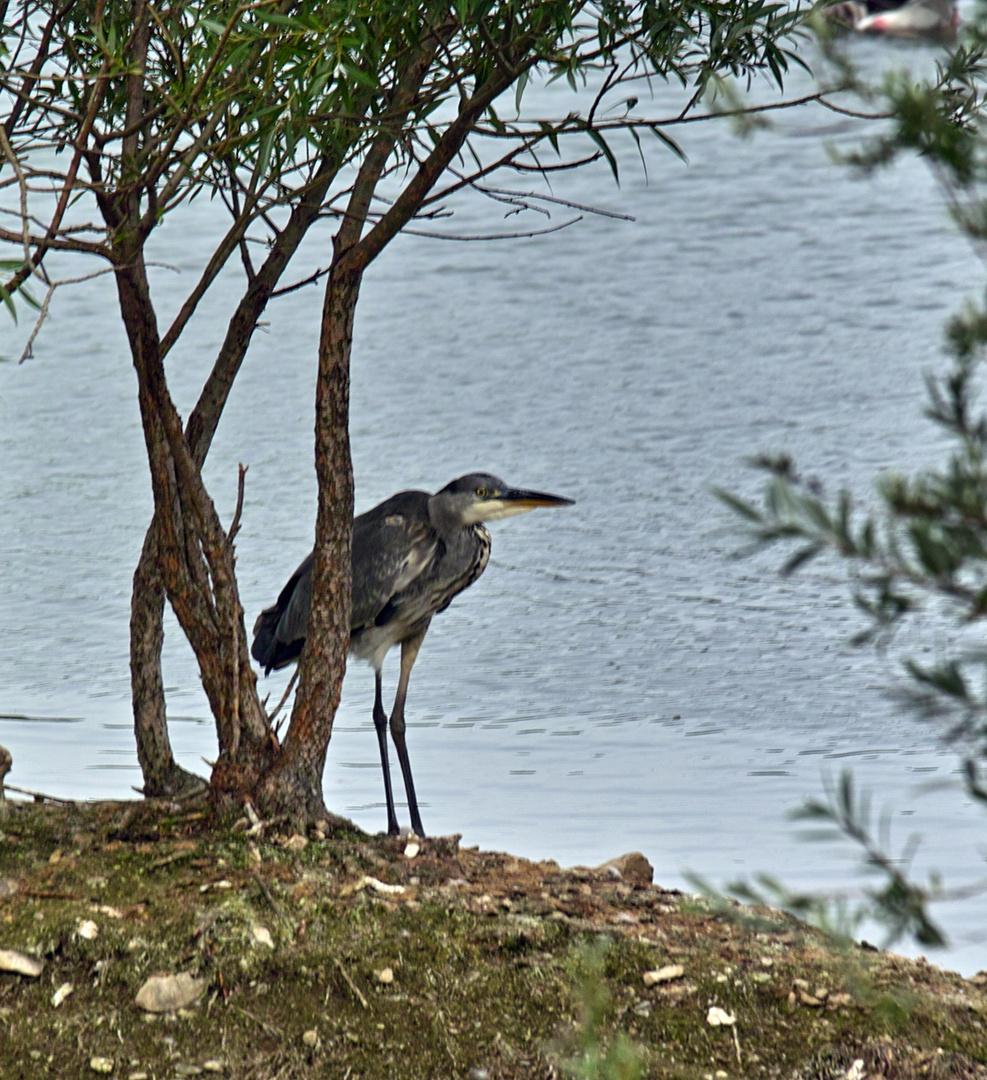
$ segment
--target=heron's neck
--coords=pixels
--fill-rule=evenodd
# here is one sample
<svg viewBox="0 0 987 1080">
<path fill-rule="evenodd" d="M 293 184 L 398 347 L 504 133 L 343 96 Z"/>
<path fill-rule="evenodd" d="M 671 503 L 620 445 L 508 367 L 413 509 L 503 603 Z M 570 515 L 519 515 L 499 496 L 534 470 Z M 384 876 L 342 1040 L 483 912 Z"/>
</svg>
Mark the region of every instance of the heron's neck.
<svg viewBox="0 0 987 1080">
<path fill-rule="evenodd" d="M 433 527 L 439 535 L 446 537 L 453 536 L 463 528 L 463 523 L 459 515 L 454 512 L 444 501 L 434 495 L 428 502 L 428 510 L 429 518 Z"/>
</svg>

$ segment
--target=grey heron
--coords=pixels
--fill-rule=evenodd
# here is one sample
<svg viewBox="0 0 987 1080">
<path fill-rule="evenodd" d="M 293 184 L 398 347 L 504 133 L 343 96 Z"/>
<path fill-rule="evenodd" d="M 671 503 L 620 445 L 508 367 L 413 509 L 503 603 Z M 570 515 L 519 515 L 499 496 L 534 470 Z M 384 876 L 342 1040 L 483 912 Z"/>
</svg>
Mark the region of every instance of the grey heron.
<svg viewBox="0 0 987 1080">
<path fill-rule="evenodd" d="M 513 488 L 489 473 L 470 473 L 455 480 L 435 494 L 415 490 L 397 493 L 355 519 L 353 525 L 351 654 L 370 663 L 376 673 L 373 718 L 380 750 L 390 836 L 399 834 L 388 762 L 387 743 L 388 718 L 382 703 L 382 666 L 388 650 L 401 645 L 400 675 L 389 724 L 403 776 L 413 832 L 420 837 L 424 836 L 406 745 L 405 703 L 411 671 L 433 615 L 446 610 L 453 598 L 474 582 L 486 568 L 491 548 L 490 535 L 484 524 L 542 507 L 571 506 L 574 500 L 542 492 Z M 251 653 L 267 674 L 298 659 L 304 643 L 312 596 L 311 553 L 289 579 L 274 605 L 262 611 L 255 624 Z"/>
</svg>

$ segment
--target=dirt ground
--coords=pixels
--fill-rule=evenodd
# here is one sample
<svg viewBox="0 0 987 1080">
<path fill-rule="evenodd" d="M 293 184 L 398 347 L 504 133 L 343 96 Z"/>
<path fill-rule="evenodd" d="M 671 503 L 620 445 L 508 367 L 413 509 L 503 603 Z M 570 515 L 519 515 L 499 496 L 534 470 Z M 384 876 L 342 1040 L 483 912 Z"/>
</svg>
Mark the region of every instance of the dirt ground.
<svg viewBox="0 0 987 1080">
<path fill-rule="evenodd" d="M 212 829 L 204 810 L 160 802 L 64 805 L 16 803 L 0 829 L 0 1078 L 113 1076 L 141 1080 L 210 1075 L 240 1078 L 391 1078 L 676 1077 L 715 1080 L 744 1076 L 812 1079 L 987 1077 L 987 974 L 967 980 L 929 965 L 857 946 L 841 950 L 791 917 L 739 908 L 716 912 L 705 901 L 653 885 L 642 861 L 615 869 L 570 868 L 460 847 L 456 836 L 419 842 L 368 836 L 341 825 L 292 837 L 246 818 L 229 831 Z M 1 970 L 27 965 L 40 974 Z"/>
</svg>

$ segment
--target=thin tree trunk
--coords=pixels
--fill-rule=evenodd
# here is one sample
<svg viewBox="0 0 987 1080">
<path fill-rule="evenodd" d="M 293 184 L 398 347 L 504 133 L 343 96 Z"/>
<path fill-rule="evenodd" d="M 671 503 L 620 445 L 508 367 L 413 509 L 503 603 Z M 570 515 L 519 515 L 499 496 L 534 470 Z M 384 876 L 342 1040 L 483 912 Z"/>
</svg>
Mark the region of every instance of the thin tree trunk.
<svg viewBox="0 0 987 1080">
<path fill-rule="evenodd" d="M 116 274 L 121 310 L 138 379 L 138 395 L 154 495 L 158 568 L 172 606 L 198 660 L 203 686 L 217 725 L 221 753 L 211 780 L 220 799 L 251 789 L 279 751 L 256 691 L 256 677 L 251 667 L 241 607 L 235 581 L 233 546 L 219 521 L 185 437 L 180 418 L 167 391 L 153 306 L 149 296 L 143 259 L 139 250 L 121 251 L 122 259 Z"/>
<path fill-rule="evenodd" d="M 148 798 L 184 794 L 207 787 L 203 779 L 181 767 L 175 762 L 167 730 L 164 691 L 160 660 L 163 638 L 163 617 L 165 590 L 157 565 L 155 530 L 153 523 L 146 536 L 141 556 L 134 577 L 130 623 L 131 685 L 137 750 L 144 780 L 143 794 Z"/>
<path fill-rule="evenodd" d="M 326 756 L 345 671 L 351 621 L 351 557 L 354 492 L 349 430 L 350 361 L 354 316 L 362 275 L 337 259 L 327 285 L 322 318 L 316 398 L 315 455 L 319 490 L 313 582 L 313 605 L 309 617 L 306 646 L 300 661 L 299 683 L 289 729 L 280 757 L 264 783 L 262 797 L 266 810 L 296 814 L 302 805 L 310 818 L 326 813 L 321 788 Z"/>
</svg>

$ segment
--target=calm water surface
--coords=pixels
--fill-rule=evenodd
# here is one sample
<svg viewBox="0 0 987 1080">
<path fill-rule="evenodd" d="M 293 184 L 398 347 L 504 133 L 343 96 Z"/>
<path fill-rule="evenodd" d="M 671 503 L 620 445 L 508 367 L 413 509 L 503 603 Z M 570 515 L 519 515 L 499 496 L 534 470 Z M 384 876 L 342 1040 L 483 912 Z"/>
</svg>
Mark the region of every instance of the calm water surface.
<svg viewBox="0 0 987 1080">
<path fill-rule="evenodd" d="M 745 143 L 710 125 L 680 133 L 690 164 L 653 152 L 647 180 L 627 147 L 619 190 L 604 167 L 556 178 L 554 193 L 635 216 L 634 224 L 593 218 L 544 239 L 464 245 L 402 236 L 377 263 L 362 289 L 353 364 L 353 439 L 359 510 L 404 487 L 436 488 L 474 467 L 578 499 L 577 507 L 496 524 L 489 572 L 434 623 L 411 682 L 410 745 L 426 826 L 434 833 L 463 832 L 465 843 L 590 865 L 634 847 L 647 853 L 662 884 L 683 886 L 686 869 L 720 883 L 765 869 L 797 888 L 852 882 L 850 849 L 801 842 L 785 814 L 847 765 L 892 813 L 894 843 L 924 834 L 917 861 L 959 886 L 982 876 L 983 815 L 956 790 L 956 758 L 885 695 L 898 676 L 894 660 L 847 644 L 859 626 L 840 567 L 820 565 L 782 582 L 778 555 L 739 559 L 737 525 L 708 493 L 713 483 L 754 495 L 760 483 L 744 461 L 757 450 L 792 450 L 804 470 L 867 495 L 878 471 L 932 462 L 942 439 L 923 417 L 923 372 L 941 367 L 941 322 L 983 280 L 982 268 L 950 225 L 929 174 L 915 161 L 866 182 L 830 162 L 826 144 L 852 145 L 854 129 L 830 115 L 806 110 L 779 117 L 776 130 Z M 140 780 L 130 729 L 127 627 L 130 581 L 151 507 L 132 370 L 108 278 L 61 291 L 32 363 L 0 367 L 0 740 L 15 756 L 11 783 L 65 795 L 126 797 Z M 250 464 L 238 563 L 249 624 L 311 547 L 315 505 L 311 410 L 320 290 L 309 287 L 273 305 L 240 377 L 208 463 L 210 485 L 227 520 L 233 510 L 238 460 Z M 328 804 L 372 831 L 384 826 L 369 669 L 356 665 L 348 676 L 325 779 Z M 193 656 L 170 621 L 165 659 L 173 742 L 180 762 L 201 772 L 216 743 Z M 221 222 L 205 200 L 167 227 L 155 250 L 154 286 L 163 311 L 176 309 Z M 169 363 L 180 406 L 188 410 L 219 342 L 238 282 L 230 277 Z M 938 961 L 967 972 L 987 967 L 982 898 L 941 910 L 955 947 Z M 468 206 L 449 231 L 516 230 L 488 205 Z M 864 62 L 929 63 L 923 51 L 884 52 L 863 44 Z M 298 277 L 329 259 L 328 231 L 309 246 Z M 287 679 L 267 680 L 277 696 Z"/>
</svg>

